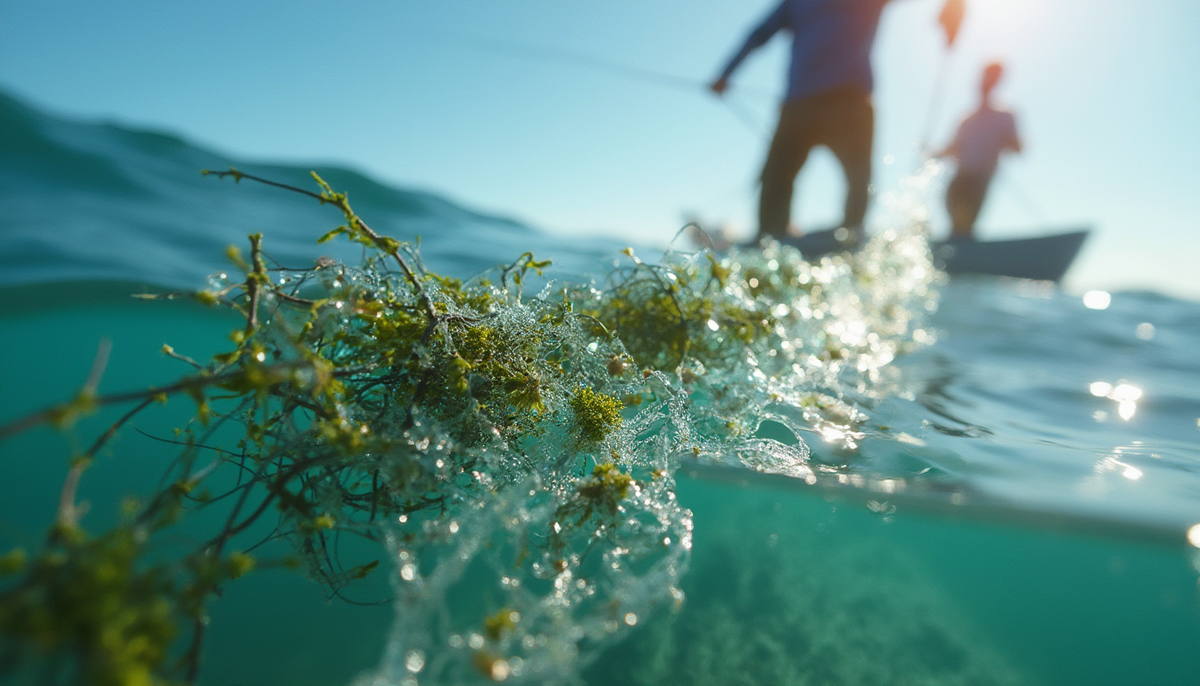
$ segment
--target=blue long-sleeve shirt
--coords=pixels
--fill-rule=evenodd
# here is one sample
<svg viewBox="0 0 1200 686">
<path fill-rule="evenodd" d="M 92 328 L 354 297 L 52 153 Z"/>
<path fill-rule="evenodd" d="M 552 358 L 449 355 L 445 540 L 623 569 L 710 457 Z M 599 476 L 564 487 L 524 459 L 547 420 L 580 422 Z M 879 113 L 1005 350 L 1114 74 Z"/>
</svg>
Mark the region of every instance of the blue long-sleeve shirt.
<svg viewBox="0 0 1200 686">
<path fill-rule="evenodd" d="M 727 79 L 749 54 L 763 45 L 777 32 L 788 29 L 793 35 L 791 61 L 786 99 L 791 100 L 838 88 L 851 87 L 870 93 L 874 87 L 870 55 L 882 9 L 889 0 L 784 0 L 749 36 L 742 47 L 726 66 L 722 76 Z"/>
</svg>

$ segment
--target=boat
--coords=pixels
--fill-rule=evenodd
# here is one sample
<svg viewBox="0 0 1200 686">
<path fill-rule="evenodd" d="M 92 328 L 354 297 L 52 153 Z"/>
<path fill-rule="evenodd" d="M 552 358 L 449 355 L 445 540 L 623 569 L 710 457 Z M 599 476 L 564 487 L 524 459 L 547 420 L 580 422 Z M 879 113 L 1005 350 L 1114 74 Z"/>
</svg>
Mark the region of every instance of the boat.
<svg viewBox="0 0 1200 686">
<path fill-rule="evenodd" d="M 972 238 L 957 238 L 930 242 L 936 266 L 950 274 L 979 274 L 1059 282 L 1070 267 L 1090 232 L 1086 227 L 1065 232 L 1026 238 L 1001 240 L 979 240 Z M 780 242 L 798 248 L 806 258 L 812 258 L 840 250 L 853 250 L 857 244 L 844 228 L 813 232 L 797 237 L 783 237 Z"/>
<path fill-rule="evenodd" d="M 964 238 L 933 242 L 931 246 L 937 266 L 950 274 L 980 274 L 1059 282 L 1070 267 L 1090 232 L 1086 228 L 1063 233 L 1018 239 L 984 241 L 971 238 Z"/>
</svg>

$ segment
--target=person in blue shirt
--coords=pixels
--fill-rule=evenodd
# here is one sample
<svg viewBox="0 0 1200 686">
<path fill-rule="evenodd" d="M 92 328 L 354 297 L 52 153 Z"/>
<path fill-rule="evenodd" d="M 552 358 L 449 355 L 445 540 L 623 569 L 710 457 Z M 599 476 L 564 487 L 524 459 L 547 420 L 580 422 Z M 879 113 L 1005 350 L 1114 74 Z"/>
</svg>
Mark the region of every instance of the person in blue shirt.
<svg viewBox="0 0 1200 686">
<path fill-rule="evenodd" d="M 868 205 L 875 110 L 872 103 L 873 78 L 870 55 L 881 13 L 890 0 L 783 0 L 752 32 L 710 88 L 718 95 L 724 94 L 731 76 L 745 58 L 781 30 L 791 32 L 793 39 L 786 97 L 762 173 L 759 209 L 759 238 L 769 235 L 779 238 L 799 232 L 789 223 L 795 179 L 812 149 L 823 144 L 836 156 L 844 172 L 848 188 L 841 234 L 856 243 L 860 238 Z M 963 16 L 964 0 L 946 0 L 939 20 L 945 30 L 948 45 L 952 44 Z"/>
</svg>

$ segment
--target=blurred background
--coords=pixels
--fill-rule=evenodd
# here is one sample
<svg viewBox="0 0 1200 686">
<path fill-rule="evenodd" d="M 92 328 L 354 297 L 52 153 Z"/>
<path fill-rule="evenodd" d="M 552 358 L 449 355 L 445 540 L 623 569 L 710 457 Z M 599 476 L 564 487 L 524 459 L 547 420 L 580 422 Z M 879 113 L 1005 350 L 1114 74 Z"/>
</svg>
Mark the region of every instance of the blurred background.
<svg viewBox="0 0 1200 686">
<path fill-rule="evenodd" d="M 780 35 L 742 66 L 724 103 L 703 90 L 755 23 L 776 3 L 761 0 L 564 3 L 549 0 L 319 3 L 304 1 L 165 3 L 148 0 L 6 0 L 0 8 L 0 90 L 57 115 L 167 130 L 242 159 L 351 166 L 390 185 L 432 191 L 473 208 L 514 217 L 546 231 L 566 235 L 599 235 L 665 246 L 689 215 L 747 237 L 753 229 L 755 183 L 785 78 L 787 39 Z M 948 57 L 935 20 L 941 0 L 897 0 L 885 11 L 874 55 L 877 85 L 876 190 L 886 193 L 919 164 L 921 138 L 943 144 L 975 102 L 980 69 L 991 58 L 1005 61 L 1009 71 L 997 95 L 1016 112 L 1027 150 L 1003 163 L 980 223 L 980 238 L 1019 236 L 1084 225 L 1097 229 L 1068 278 L 1067 289 L 1150 290 L 1200 300 L 1200 46 L 1200 4 L 1192 0 L 970 0 L 959 42 Z M 843 184 L 832 157 L 822 151 L 801 175 L 795 214 L 810 229 L 839 218 Z M 935 236 L 946 232 L 946 217 L 935 206 Z M 941 68 L 946 69 L 944 97 L 935 97 Z"/>
</svg>

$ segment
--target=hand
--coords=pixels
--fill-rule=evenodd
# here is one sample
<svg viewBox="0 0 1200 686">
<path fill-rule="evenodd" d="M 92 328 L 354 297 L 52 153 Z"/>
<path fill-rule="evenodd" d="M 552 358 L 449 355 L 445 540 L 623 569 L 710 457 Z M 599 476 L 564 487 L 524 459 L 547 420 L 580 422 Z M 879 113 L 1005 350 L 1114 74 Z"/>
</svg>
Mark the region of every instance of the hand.
<svg viewBox="0 0 1200 686">
<path fill-rule="evenodd" d="M 947 43 L 947 47 L 952 46 L 956 38 L 965 13 L 965 4 L 964 0 L 947 0 L 939 16 L 938 21 L 944 29 Z"/>
<path fill-rule="evenodd" d="M 723 93 L 728 89 L 728 83 L 726 77 L 720 77 L 711 84 L 710 83 L 709 89 L 718 96 L 723 96 Z"/>
</svg>

